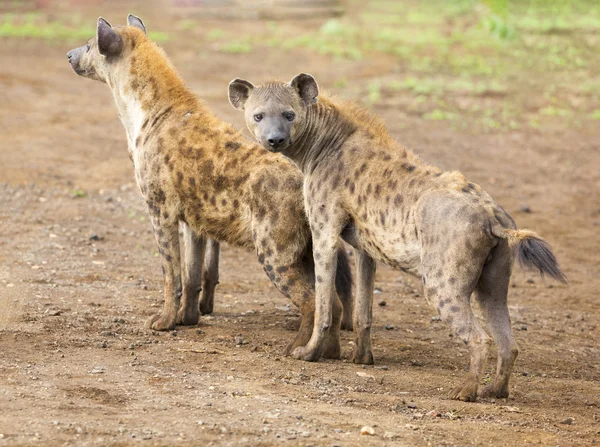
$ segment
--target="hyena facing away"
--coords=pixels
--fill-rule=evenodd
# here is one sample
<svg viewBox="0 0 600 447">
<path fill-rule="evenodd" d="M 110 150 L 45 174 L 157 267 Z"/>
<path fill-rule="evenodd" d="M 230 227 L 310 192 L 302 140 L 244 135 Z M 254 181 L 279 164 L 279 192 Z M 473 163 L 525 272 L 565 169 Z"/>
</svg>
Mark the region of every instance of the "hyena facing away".
<svg viewBox="0 0 600 447">
<path fill-rule="evenodd" d="M 302 193 L 302 175 L 294 165 L 248 141 L 230 125 L 219 120 L 184 84 L 163 52 L 147 38 L 141 19 L 129 15 L 128 26 L 113 28 L 102 18 L 97 21 L 97 35 L 85 45 L 68 53 L 69 61 L 76 74 L 107 83 L 110 88 L 126 131 L 130 156 L 133 162 L 137 184 L 147 204 L 164 271 L 164 309 L 148 321 L 148 327 L 157 330 L 171 329 L 177 324 L 196 324 L 198 319 L 197 290 L 182 282 L 178 233 L 179 221 L 185 224 L 185 272 L 197 271 L 200 263 L 198 255 L 204 251 L 204 237 L 256 250 L 259 261 L 275 286 L 298 306 L 302 315 L 300 331 L 289 350 L 305 344 L 311 336 L 314 314 L 314 271 L 310 230 L 304 211 Z M 345 305 L 344 319 L 351 325 L 351 279 L 347 256 L 340 249 L 335 259 L 340 262 L 336 277 L 336 288 Z M 339 325 L 342 309 L 336 298 L 334 317 L 336 327 L 324 345 L 324 355 L 339 358 Z"/>
<path fill-rule="evenodd" d="M 533 232 L 516 229 L 513 219 L 482 189 L 457 172 L 444 172 L 425 163 L 390 137 L 382 123 L 353 104 L 338 102 L 318 95 L 318 86 L 312 76 L 300 73 L 290 83 L 274 82 L 255 87 L 249 82 L 237 79 L 230 83 L 230 101 L 235 108 L 244 110 L 248 127 L 265 148 L 273 152 L 280 152 L 294 161 L 305 174 L 305 204 L 313 236 L 317 298 L 314 330 L 309 343 L 293 352 L 295 357 L 313 361 L 318 359 L 319 346 L 323 341 L 331 320 L 331 303 L 336 241 L 340 235 L 357 250 L 358 286 L 354 326 L 356 337 L 354 359 L 355 363 L 373 363 L 370 336 L 372 317 L 372 294 L 376 260 L 421 277 L 426 298 L 471 350 L 470 370 L 464 382 L 450 392 L 452 398 L 468 401 L 475 400 L 491 341 L 472 313 L 470 298 L 473 291 L 498 348 L 497 370 L 493 382 L 482 390 L 481 396 L 508 397 L 509 377 L 519 350 L 512 333 L 507 303 L 507 294 L 515 251 L 522 266 L 533 268 L 560 281 L 566 281 L 547 243 Z"/>
</svg>

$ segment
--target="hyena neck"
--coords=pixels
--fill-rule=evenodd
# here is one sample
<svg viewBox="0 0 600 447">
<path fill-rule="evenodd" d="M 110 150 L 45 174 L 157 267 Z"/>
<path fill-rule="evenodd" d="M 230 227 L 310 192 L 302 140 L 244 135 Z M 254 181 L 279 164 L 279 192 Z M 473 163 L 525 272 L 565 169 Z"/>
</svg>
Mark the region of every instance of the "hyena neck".
<svg viewBox="0 0 600 447">
<path fill-rule="evenodd" d="M 187 88 L 164 53 L 150 41 L 142 41 L 137 44 L 128 61 L 116 70 L 108 83 L 111 88 L 119 113 L 120 118 L 126 130 L 130 153 L 135 151 L 144 128 L 150 123 L 157 125 L 165 120 L 155 120 L 158 116 L 178 112 L 187 109 L 181 113 L 194 112 L 204 113 L 204 109 L 192 92 Z"/>
<path fill-rule="evenodd" d="M 340 112 L 337 106 L 327 99 L 323 99 L 310 107 L 307 112 L 306 123 L 303 131 L 288 149 L 282 153 L 295 162 L 305 174 L 311 173 L 322 161 L 336 154 L 342 147 L 348 138 L 357 130 L 357 126 Z"/>
</svg>

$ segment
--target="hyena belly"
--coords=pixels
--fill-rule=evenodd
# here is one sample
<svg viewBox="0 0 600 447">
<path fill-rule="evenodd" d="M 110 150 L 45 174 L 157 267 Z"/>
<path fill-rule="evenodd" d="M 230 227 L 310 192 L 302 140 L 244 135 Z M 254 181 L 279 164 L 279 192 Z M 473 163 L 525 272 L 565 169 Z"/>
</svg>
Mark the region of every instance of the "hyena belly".
<svg viewBox="0 0 600 447">
<path fill-rule="evenodd" d="M 378 211 L 363 211 L 362 215 L 358 213 L 353 213 L 357 216 L 353 229 L 354 233 L 352 237 L 354 238 L 352 245 L 366 252 L 374 259 L 413 275 L 420 275 L 421 246 L 416 234 L 414 221 L 409 213 L 403 215 L 402 210 L 390 210 L 386 212 Z"/>
</svg>

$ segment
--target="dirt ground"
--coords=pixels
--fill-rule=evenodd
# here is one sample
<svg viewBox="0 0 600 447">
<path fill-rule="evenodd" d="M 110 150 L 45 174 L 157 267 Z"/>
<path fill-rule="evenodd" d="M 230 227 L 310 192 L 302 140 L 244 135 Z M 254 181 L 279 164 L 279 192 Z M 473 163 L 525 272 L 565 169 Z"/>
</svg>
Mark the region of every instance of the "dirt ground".
<svg viewBox="0 0 600 447">
<path fill-rule="evenodd" d="M 252 253 L 224 246 L 214 315 L 202 317 L 198 327 L 179 327 L 169 334 L 146 331 L 143 322 L 162 305 L 160 264 L 144 207 L 135 185 L 124 133 L 107 86 L 76 77 L 64 57 L 71 45 L 2 38 L 0 42 L 0 383 L 0 446 L 27 445 L 316 445 L 600 445 L 600 216 L 600 133 L 596 126 L 528 128 L 490 133 L 469 132 L 438 121 L 426 121 L 405 111 L 406 92 L 390 93 L 385 102 L 372 108 L 386 121 L 392 134 L 424 158 L 446 169 L 459 169 L 492 194 L 523 228 L 535 229 L 550 242 L 570 281 L 567 286 L 553 284 L 515 268 L 510 291 L 510 311 L 521 352 L 512 378 L 510 399 L 461 403 L 445 398 L 464 373 L 469 355 L 423 299 L 418 280 L 380 265 L 376 280 L 374 346 L 376 366 L 362 367 L 349 362 L 352 334 L 343 332 L 343 360 L 305 363 L 281 356 L 284 347 L 293 336 L 299 319 L 296 309 L 272 287 Z M 391 62 L 383 56 L 367 65 L 356 60 L 336 63 L 303 50 L 256 50 L 247 54 L 226 54 L 176 38 L 163 45 L 186 81 L 221 117 L 243 128 L 242 116 L 228 105 L 225 85 L 237 75 L 257 81 L 275 75 L 286 80 L 301 70 L 312 73 L 331 91 L 341 72 L 351 84 L 365 83 L 373 74 L 390 71 Z M 359 434 L 365 424 L 374 428 L 374 436 Z M 535 95 L 515 87 L 508 95 Z M 504 98 L 487 98 L 490 107 L 498 106 Z M 491 375 L 495 363 L 492 355 L 486 372 Z"/>
</svg>

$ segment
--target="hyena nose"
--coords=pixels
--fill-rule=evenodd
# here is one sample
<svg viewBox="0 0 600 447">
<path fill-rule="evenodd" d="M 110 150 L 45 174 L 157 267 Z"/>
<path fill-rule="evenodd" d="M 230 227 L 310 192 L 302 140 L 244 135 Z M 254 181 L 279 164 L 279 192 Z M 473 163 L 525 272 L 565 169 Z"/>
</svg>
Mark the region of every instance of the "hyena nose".
<svg viewBox="0 0 600 447">
<path fill-rule="evenodd" d="M 276 148 L 283 144 L 283 143 L 285 139 L 279 136 L 277 137 L 273 137 L 268 139 L 268 142 L 271 147 Z"/>
</svg>

